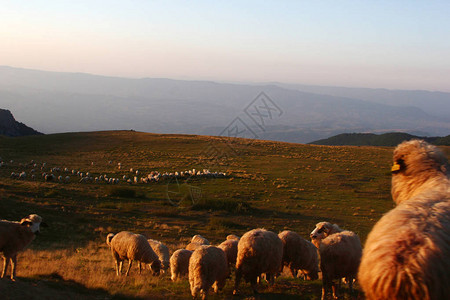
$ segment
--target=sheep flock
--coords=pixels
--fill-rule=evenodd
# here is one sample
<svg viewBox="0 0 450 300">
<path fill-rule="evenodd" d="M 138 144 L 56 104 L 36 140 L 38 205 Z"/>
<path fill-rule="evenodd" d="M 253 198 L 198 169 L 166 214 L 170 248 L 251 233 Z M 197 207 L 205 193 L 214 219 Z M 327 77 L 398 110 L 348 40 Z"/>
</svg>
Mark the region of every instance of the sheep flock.
<svg viewBox="0 0 450 300">
<path fill-rule="evenodd" d="M 110 250 L 115 273 L 121 277 L 123 262 L 129 262 L 124 276 L 129 276 L 133 262 L 138 264 L 140 276 L 145 276 L 148 268 L 153 276 L 169 276 L 172 281 L 188 280 L 191 296 L 206 299 L 211 290 L 219 294 L 234 273 L 233 295 L 239 295 L 242 291 L 242 279 L 254 294 L 260 293 L 264 284 L 261 278 L 265 278 L 269 286 L 274 285 L 281 274 L 295 278 L 299 276 L 305 280 L 322 280 L 322 299 L 327 299 L 330 292 L 335 300 L 339 298 L 342 284 L 348 284 L 350 296 L 363 299 L 421 299 L 429 300 L 450 299 L 450 202 L 450 168 L 446 156 L 437 148 L 419 139 L 401 143 L 394 149 L 393 159 L 391 193 L 396 207 L 379 218 L 363 245 L 357 233 L 358 228 L 342 229 L 336 224 L 326 221 L 317 223 L 309 235 L 310 241 L 292 230 L 283 230 L 278 233 L 261 228 L 256 228 L 243 233 L 224 235 L 221 241 L 210 240 L 195 234 L 182 248 L 174 249 L 153 238 L 128 231 L 109 233 L 106 237 L 106 245 Z M 215 177 L 226 177 L 226 173 L 193 170 L 169 173 L 150 172 L 147 176 L 139 177 L 143 172 L 132 168 L 121 179 L 57 167 L 48 168 L 45 163 L 38 164 L 32 161 L 21 170 L 12 172 L 10 177 L 19 180 L 35 180 L 39 169 L 43 181 L 54 181 L 64 183 L 74 182 L 73 177 L 79 178 L 79 183 L 102 182 L 113 184 L 124 182 L 129 184 L 157 182 L 164 179 L 181 178 L 188 176 Z M 32 214 L 18 222 L 0 220 L 0 251 L 5 258 L 1 278 L 5 277 L 10 263 L 12 268 L 10 278 L 15 281 L 18 253 L 27 247 L 45 224 L 40 216 Z M 353 284 L 359 285 L 364 295 L 354 295 Z M 5 168 L 14 163 L 1 161 L 0 167 Z M 123 165 L 118 162 L 117 169 L 124 169 Z M 142 273 L 141 263 L 145 267 Z"/>
</svg>

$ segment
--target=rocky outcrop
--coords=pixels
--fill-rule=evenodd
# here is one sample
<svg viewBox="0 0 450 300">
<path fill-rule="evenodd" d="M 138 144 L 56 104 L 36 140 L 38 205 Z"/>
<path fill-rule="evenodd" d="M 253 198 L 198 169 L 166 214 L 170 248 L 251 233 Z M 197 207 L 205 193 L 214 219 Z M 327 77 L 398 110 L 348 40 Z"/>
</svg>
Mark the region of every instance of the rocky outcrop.
<svg viewBox="0 0 450 300">
<path fill-rule="evenodd" d="M 32 135 L 38 135 L 43 134 L 29 127 L 22 123 L 15 120 L 12 114 L 9 110 L 0 109 L 0 135 L 3 135 L 12 137 Z"/>
</svg>

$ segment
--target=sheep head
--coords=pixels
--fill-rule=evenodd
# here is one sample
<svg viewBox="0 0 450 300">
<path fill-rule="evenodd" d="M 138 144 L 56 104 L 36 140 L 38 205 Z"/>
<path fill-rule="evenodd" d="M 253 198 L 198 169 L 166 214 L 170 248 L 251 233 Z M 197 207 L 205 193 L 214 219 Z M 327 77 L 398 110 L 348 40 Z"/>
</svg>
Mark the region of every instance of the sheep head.
<svg viewBox="0 0 450 300">
<path fill-rule="evenodd" d="M 161 261 L 158 259 L 154 261 L 150 264 L 150 268 L 152 272 L 153 277 L 154 276 L 158 276 L 160 275 L 161 267 Z"/>
<path fill-rule="evenodd" d="M 32 214 L 22 219 L 20 222 L 21 225 L 29 227 L 31 232 L 37 235 L 40 233 L 40 226 L 45 227 L 49 226 L 46 223 L 42 222 L 42 217 L 36 214 Z"/>
<path fill-rule="evenodd" d="M 394 151 L 393 158 L 393 165 L 391 169 L 392 173 L 392 186 L 391 193 L 394 201 L 398 204 L 414 195 L 415 191 L 419 189 L 424 183 L 431 179 L 440 178 L 446 178 L 450 175 L 449 170 L 448 162 L 444 154 L 436 147 L 422 140 L 411 140 L 398 145 Z"/>
<path fill-rule="evenodd" d="M 317 223 L 315 229 L 310 233 L 311 241 L 317 248 L 319 248 L 320 242 L 323 239 L 327 237 L 331 234 L 339 231 L 339 227 L 338 226 L 334 224 L 334 225 L 329 222 L 319 222 L 321 223 Z"/>
</svg>

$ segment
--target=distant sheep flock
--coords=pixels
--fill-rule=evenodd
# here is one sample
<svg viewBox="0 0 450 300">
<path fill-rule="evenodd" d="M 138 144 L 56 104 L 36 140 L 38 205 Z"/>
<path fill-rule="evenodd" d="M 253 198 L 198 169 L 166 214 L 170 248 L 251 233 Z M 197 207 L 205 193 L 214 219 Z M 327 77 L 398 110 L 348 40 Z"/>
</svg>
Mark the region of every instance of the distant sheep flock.
<svg viewBox="0 0 450 300">
<path fill-rule="evenodd" d="M 419 140 L 401 143 L 394 151 L 394 164 L 392 168 L 392 197 L 397 206 L 381 218 L 371 231 L 363 248 L 357 234 L 329 222 L 318 222 L 310 235 L 311 241 L 306 240 L 294 231 L 285 230 L 277 234 L 262 228 L 253 229 L 240 236 L 230 234 L 220 243 L 213 245 L 204 237 L 195 234 L 183 249 L 176 249 L 170 257 L 169 248 L 160 241 L 149 239 L 142 235 L 126 231 L 107 235 L 106 242 L 111 251 L 117 276 L 121 276 L 123 261 L 129 261 L 125 276 L 129 274 L 133 261 L 137 262 L 141 273 L 141 263 L 147 265 L 155 276 L 170 269 L 171 281 L 189 279 L 191 296 L 206 299 L 211 288 L 217 294 L 224 286 L 231 272 L 235 271 L 234 294 L 239 294 L 240 283 L 243 278 L 249 284 L 254 293 L 258 293 L 258 279 L 264 277 L 271 286 L 286 267 L 293 277 L 301 276 L 306 280 L 322 279 L 322 299 L 326 299 L 331 291 L 333 298 L 339 297 L 339 288 L 342 282 L 348 283 L 350 294 L 355 282 L 360 285 L 367 299 L 448 299 L 450 292 L 450 171 L 446 156 L 435 147 Z M 42 218 L 36 215 L 29 215 L 20 222 L 0 221 L 0 250 L 5 256 L 2 277 L 5 277 L 9 261 L 12 265 L 11 278 L 15 279 L 16 254 L 30 244 L 42 225 Z M 174 173 L 166 176 L 186 176 Z M 197 172 L 190 172 L 200 177 Z"/>
<path fill-rule="evenodd" d="M 202 178 L 224 178 L 228 176 L 226 172 L 214 172 L 207 169 L 198 170 L 194 168 L 189 170 L 170 172 L 151 171 L 145 176 L 140 175 L 144 172 L 130 167 L 129 171 L 119 171 L 123 174 L 119 177 L 112 177 L 105 173 L 95 175 L 91 172 L 86 172 L 65 167 L 48 167 L 46 163 L 36 163 L 33 159 L 28 163 L 22 163 L 16 164 L 12 159 L 8 162 L 4 161 L 0 158 L 0 168 L 5 169 L 13 169 L 9 176 L 13 179 L 26 180 L 65 183 L 77 182 L 82 183 L 103 183 L 116 185 L 120 183 L 133 184 L 145 184 L 169 181 L 175 179 Z M 122 170 L 122 164 L 118 162 L 117 170 Z M 92 161 L 91 165 L 95 165 Z"/>
</svg>

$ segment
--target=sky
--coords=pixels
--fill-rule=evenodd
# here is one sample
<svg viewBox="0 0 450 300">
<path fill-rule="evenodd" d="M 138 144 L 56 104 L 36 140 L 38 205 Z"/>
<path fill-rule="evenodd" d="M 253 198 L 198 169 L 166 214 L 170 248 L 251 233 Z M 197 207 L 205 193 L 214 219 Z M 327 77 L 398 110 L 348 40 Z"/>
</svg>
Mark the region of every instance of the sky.
<svg viewBox="0 0 450 300">
<path fill-rule="evenodd" d="M 362 0 L 306 1 L 166 1 L 147 0 L 109 1 L 84 0 L 70 1 L 19 0 L 11 1 L 0 0 L 0 65 L 61 72 L 78 72 L 112 76 L 139 78 L 146 77 L 237 82 L 275 82 L 322 85 L 400 89 L 420 89 L 450 91 L 450 1 L 366 1 Z"/>
</svg>

